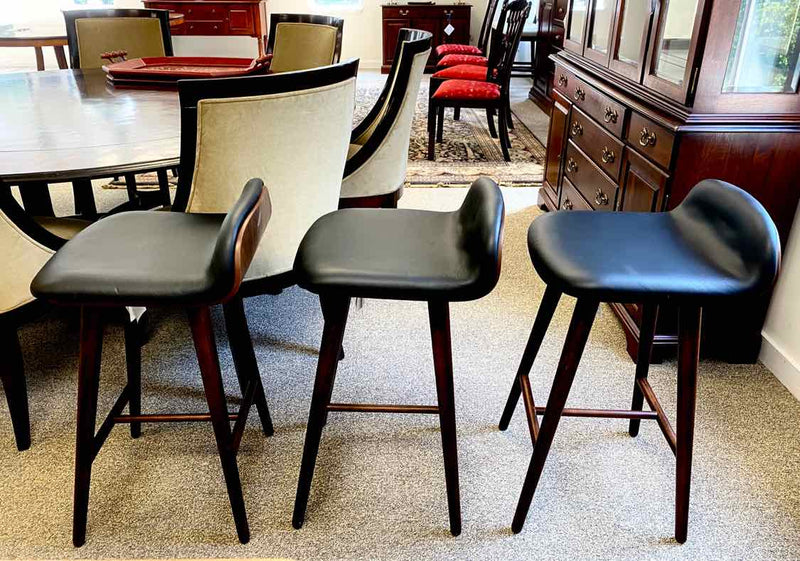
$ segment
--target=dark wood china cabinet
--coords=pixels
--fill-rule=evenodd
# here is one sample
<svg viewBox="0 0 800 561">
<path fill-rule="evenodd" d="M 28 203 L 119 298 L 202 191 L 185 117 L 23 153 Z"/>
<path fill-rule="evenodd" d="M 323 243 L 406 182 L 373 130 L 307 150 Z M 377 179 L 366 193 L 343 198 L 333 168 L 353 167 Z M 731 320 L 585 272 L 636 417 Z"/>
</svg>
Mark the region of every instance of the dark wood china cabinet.
<svg viewBox="0 0 800 561">
<path fill-rule="evenodd" d="M 565 19 L 564 49 L 554 56 L 553 107 L 542 196 L 547 209 L 660 212 L 675 208 L 701 178 L 719 178 L 742 187 L 764 204 L 779 228 L 782 244 L 786 243 L 800 195 L 800 98 L 797 91 L 800 74 L 800 0 L 571 0 Z M 704 316 L 704 353 L 734 362 L 755 362 L 760 345 L 767 300 L 720 308 L 706 308 Z M 657 359 L 676 350 L 675 310 L 661 310 L 654 350 Z M 637 305 L 612 305 L 626 331 L 629 352 L 634 358 L 638 347 L 640 311 Z"/>
</svg>

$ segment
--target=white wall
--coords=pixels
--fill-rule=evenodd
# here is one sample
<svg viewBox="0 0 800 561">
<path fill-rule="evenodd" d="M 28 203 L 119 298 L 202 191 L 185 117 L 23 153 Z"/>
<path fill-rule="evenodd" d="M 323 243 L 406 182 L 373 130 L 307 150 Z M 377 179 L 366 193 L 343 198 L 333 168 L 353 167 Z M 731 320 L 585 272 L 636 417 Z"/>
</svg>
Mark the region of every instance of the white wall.
<svg viewBox="0 0 800 561">
<path fill-rule="evenodd" d="M 800 226 L 800 207 L 798 207 L 789 240 L 783 254 L 782 270 L 776 286 L 765 325 L 762 332 L 763 341 L 760 359 L 796 397 L 800 400 Z"/>
</svg>

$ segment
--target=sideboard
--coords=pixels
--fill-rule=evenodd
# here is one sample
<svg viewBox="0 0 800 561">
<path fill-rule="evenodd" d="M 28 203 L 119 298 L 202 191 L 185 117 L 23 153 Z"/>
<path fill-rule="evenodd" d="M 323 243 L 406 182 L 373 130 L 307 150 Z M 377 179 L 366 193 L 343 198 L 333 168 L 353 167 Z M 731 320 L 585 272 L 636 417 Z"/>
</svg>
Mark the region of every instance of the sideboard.
<svg viewBox="0 0 800 561">
<path fill-rule="evenodd" d="M 258 41 L 259 54 L 265 54 L 265 39 L 267 32 L 266 0 L 144 0 L 144 7 L 154 9 L 165 9 L 183 14 L 186 23 L 172 30 L 172 35 L 228 36 L 234 35 L 255 37 Z"/>
<path fill-rule="evenodd" d="M 388 73 L 391 67 L 397 43 L 398 31 L 403 28 L 410 28 L 419 29 L 431 32 L 433 36 L 432 43 L 433 49 L 426 69 L 427 73 L 435 69 L 435 49 L 438 45 L 451 43 L 460 44 L 470 44 L 470 28 L 471 6 L 463 4 L 459 5 L 421 5 L 395 4 L 382 6 L 382 30 L 383 42 L 382 73 Z"/>
</svg>

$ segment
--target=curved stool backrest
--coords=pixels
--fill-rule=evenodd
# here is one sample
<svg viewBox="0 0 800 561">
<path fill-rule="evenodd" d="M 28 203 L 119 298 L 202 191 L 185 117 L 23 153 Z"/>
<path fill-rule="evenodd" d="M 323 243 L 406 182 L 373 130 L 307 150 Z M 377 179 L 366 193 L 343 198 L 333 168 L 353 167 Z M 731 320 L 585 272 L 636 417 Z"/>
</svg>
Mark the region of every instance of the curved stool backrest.
<svg viewBox="0 0 800 561">
<path fill-rule="evenodd" d="M 714 262 L 737 273 L 737 277 L 749 279 L 749 289 L 745 293 L 758 293 L 768 290 L 773 284 L 779 271 L 781 258 L 780 240 L 776 226 L 763 206 L 750 194 L 735 186 L 720 180 L 708 179 L 698 183 L 680 205 L 670 213 L 688 243 L 698 252 L 715 256 Z"/>
<path fill-rule="evenodd" d="M 181 170 L 173 210 L 206 213 L 227 213 L 241 194 L 237 187 L 254 177 L 262 178 L 269 189 L 274 213 L 248 273 L 247 280 L 263 279 L 291 272 L 296 251 L 303 236 L 317 218 L 338 208 L 342 174 L 345 164 L 355 98 L 355 77 L 359 61 L 355 60 L 323 68 L 282 74 L 224 79 L 179 81 L 181 109 Z"/>
</svg>

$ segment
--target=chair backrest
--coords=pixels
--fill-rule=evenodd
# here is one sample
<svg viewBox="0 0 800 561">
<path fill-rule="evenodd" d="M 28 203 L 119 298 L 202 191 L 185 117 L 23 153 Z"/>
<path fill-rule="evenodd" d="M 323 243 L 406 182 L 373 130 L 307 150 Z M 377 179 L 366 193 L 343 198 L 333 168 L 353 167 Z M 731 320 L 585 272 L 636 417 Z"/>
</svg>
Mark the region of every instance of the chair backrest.
<svg viewBox="0 0 800 561">
<path fill-rule="evenodd" d="M 781 254 L 780 238 L 776 226 L 765 209 L 752 195 L 737 187 L 721 180 L 707 179 L 698 183 L 681 203 L 670 214 L 687 243 L 693 246 L 699 253 L 713 255 L 715 264 L 723 264 L 739 277 L 750 279 L 748 293 L 761 293 L 772 287 L 780 268 Z"/>
<path fill-rule="evenodd" d="M 500 5 L 501 0 L 488 0 L 487 7 L 480 31 L 477 44 L 478 48 L 480 48 L 482 52 L 486 53 L 492 29 L 492 25 L 499 5 Z M 508 1 L 506 0 L 502 0 L 504 4 Z"/>
<path fill-rule="evenodd" d="M 297 247 L 306 231 L 317 218 L 337 208 L 352 122 L 358 61 L 352 60 L 337 65 L 311 70 L 273 75 L 201 80 L 183 80 L 178 82 L 181 108 L 181 157 L 179 182 L 173 209 L 179 211 L 207 213 L 227 213 L 240 194 L 234 187 L 253 177 L 260 177 L 269 188 L 274 213 L 248 273 L 248 280 L 263 279 L 291 271 Z"/>
<path fill-rule="evenodd" d="M 493 33 L 489 50 L 488 60 L 487 79 L 496 83 L 504 88 L 508 88 L 510 82 L 513 65 L 517 52 L 526 21 L 530 13 L 531 7 L 531 2 L 524 0 L 513 0 L 503 5 L 497 27 Z"/>
<path fill-rule="evenodd" d="M 309 69 L 339 63 L 341 52 L 344 20 L 337 17 L 308 14 L 272 14 L 270 20 L 270 28 L 268 42 L 268 50 L 273 56 L 269 69 L 276 73 Z"/>
<path fill-rule="evenodd" d="M 354 181 L 366 163 L 380 159 L 380 174 L 371 179 L 371 183 L 379 182 L 387 187 L 384 192 L 394 191 L 403 183 L 407 165 L 411 128 L 421 81 L 431 49 L 432 36 L 431 32 L 409 29 L 400 29 L 397 50 L 389 76 L 375 106 L 353 131 L 350 143 L 362 146 L 348 161 L 345 170 L 345 184 L 342 191 L 349 196 L 356 195 L 347 191 L 347 181 Z M 382 194 L 373 190 L 369 193 L 360 193 L 373 195 Z"/>
<path fill-rule="evenodd" d="M 65 21 L 72 68 L 98 68 L 108 63 L 99 56 L 105 52 L 120 50 L 128 51 L 128 59 L 144 57 L 173 56 L 173 50 L 169 22 L 169 12 L 165 10 L 131 9 L 93 9 L 91 10 L 68 10 L 63 12 Z"/>
</svg>

